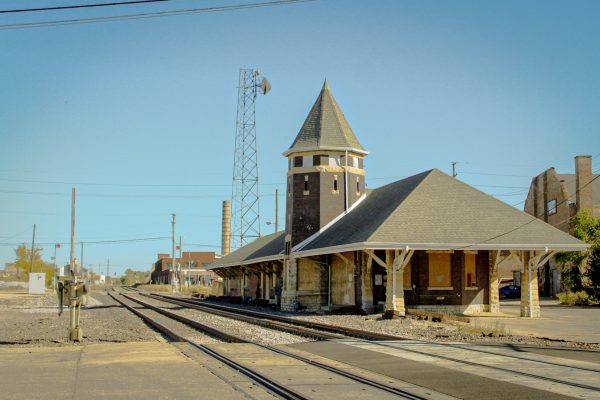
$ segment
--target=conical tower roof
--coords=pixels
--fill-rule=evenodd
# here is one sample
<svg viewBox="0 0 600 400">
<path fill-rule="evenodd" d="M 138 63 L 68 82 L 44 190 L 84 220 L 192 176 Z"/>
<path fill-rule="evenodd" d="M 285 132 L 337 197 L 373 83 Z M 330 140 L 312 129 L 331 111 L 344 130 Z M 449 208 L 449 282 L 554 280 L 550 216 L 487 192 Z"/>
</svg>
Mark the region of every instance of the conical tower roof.
<svg viewBox="0 0 600 400">
<path fill-rule="evenodd" d="M 349 150 L 364 154 L 368 154 L 360 144 L 330 91 L 327 81 L 326 79 L 319 95 L 311 109 L 305 121 L 295 139 L 292 145 L 284 154 L 285 155 L 295 152 L 321 150 Z"/>
</svg>

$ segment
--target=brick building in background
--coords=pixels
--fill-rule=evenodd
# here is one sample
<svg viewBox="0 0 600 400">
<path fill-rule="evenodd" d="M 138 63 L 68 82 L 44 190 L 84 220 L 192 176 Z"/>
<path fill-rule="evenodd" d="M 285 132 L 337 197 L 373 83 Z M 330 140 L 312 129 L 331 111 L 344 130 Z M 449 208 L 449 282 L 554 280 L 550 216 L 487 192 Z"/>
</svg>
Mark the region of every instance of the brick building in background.
<svg viewBox="0 0 600 400">
<path fill-rule="evenodd" d="M 176 262 L 180 265 L 181 276 L 180 281 L 182 285 L 209 285 L 217 277 L 214 273 L 206 269 L 217 257 L 215 252 L 183 252 L 180 258 L 176 258 Z M 171 284 L 171 270 L 173 263 L 173 258 L 167 253 L 159 253 L 151 274 L 152 283 L 167 284 Z"/>
<path fill-rule="evenodd" d="M 600 217 L 600 179 L 592 180 L 599 175 L 592 172 L 592 156 L 575 156 L 575 174 L 565 174 L 559 173 L 552 167 L 544 171 L 532 179 L 528 195 L 525 204 L 524 211 L 565 232 L 572 234 L 571 219 L 580 211 L 585 210 L 595 217 Z M 555 295 L 560 289 L 560 266 L 556 265 L 555 260 L 551 259 L 539 272 L 540 294 L 546 296 Z"/>
</svg>

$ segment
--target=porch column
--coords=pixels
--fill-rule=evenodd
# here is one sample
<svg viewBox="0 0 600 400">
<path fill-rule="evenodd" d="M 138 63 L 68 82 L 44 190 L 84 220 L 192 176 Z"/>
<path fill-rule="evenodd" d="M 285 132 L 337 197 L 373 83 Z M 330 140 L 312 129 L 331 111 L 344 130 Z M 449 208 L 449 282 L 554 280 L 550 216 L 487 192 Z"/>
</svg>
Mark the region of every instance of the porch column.
<svg viewBox="0 0 600 400">
<path fill-rule="evenodd" d="M 534 270 L 533 266 L 531 264 L 531 255 L 530 251 L 522 251 L 521 259 L 523 267 L 521 273 L 521 294 L 520 313 L 521 317 L 540 318 L 540 311 L 538 287 L 537 269 Z"/>
<path fill-rule="evenodd" d="M 373 258 L 369 255 L 361 252 L 362 261 L 362 265 L 360 277 L 361 293 L 361 309 L 367 312 L 372 312 L 373 304 L 373 291 L 372 270 L 372 266 Z M 366 258 L 366 262 L 364 261 Z"/>
<path fill-rule="evenodd" d="M 387 280 L 386 285 L 386 307 L 385 316 L 388 318 L 397 318 L 400 316 L 405 316 L 405 308 L 403 282 L 403 271 L 397 267 L 397 263 L 392 254 L 392 251 L 386 249 Z"/>
<path fill-rule="evenodd" d="M 264 285 L 264 299 L 269 300 L 270 298 L 271 275 L 271 274 L 267 271 L 264 275 L 265 280 Z"/>
<path fill-rule="evenodd" d="M 281 304 L 281 309 L 284 311 L 297 311 L 295 305 L 297 298 L 297 276 L 298 272 L 297 263 L 297 259 L 291 258 L 284 261 L 283 280 L 283 286 Z"/>
<path fill-rule="evenodd" d="M 501 254 L 501 250 L 497 250 L 495 251 L 489 251 L 489 312 L 494 313 L 500 313 L 499 294 L 499 285 L 498 266 Z"/>
<path fill-rule="evenodd" d="M 244 298 L 245 290 L 245 272 L 243 268 L 241 268 L 240 280 L 239 285 L 239 296 L 243 297 L 242 298 L 242 299 Z"/>
</svg>

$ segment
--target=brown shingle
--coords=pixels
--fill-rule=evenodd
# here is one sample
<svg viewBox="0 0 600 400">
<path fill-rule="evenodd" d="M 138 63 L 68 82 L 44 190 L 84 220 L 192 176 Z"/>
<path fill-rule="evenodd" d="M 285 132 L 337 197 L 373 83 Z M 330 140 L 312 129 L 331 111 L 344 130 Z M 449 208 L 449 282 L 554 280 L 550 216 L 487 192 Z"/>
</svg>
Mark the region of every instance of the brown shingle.
<svg viewBox="0 0 600 400">
<path fill-rule="evenodd" d="M 292 145 L 286 152 L 287 154 L 298 151 L 332 148 L 364 151 L 329 89 L 327 81 L 325 81 L 322 89 Z"/>
</svg>

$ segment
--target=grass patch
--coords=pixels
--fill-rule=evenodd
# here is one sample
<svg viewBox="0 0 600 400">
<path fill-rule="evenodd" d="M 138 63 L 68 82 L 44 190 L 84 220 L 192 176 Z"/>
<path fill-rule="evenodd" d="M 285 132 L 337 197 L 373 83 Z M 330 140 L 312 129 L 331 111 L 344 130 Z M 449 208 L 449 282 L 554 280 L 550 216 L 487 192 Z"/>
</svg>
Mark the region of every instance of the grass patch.
<svg viewBox="0 0 600 400">
<path fill-rule="evenodd" d="M 558 293 L 557 296 L 560 303 L 561 304 L 572 306 L 581 306 L 594 305 L 598 304 L 598 301 L 589 296 L 585 291 L 574 292 L 570 292 L 566 292 Z"/>
</svg>

